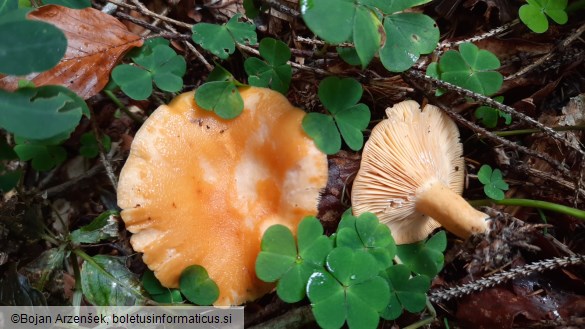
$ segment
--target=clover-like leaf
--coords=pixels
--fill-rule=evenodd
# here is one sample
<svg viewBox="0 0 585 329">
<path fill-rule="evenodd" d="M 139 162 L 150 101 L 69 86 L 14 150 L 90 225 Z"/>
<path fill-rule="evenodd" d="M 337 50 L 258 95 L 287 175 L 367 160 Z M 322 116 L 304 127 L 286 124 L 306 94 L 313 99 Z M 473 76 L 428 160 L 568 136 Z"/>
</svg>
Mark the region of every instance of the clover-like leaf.
<svg viewBox="0 0 585 329">
<path fill-rule="evenodd" d="M 281 225 L 271 226 L 264 234 L 261 245 L 261 249 L 256 262 L 256 275 L 262 280 L 268 282 L 278 281 L 277 288 L 277 294 L 283 300 L 290 303 L 302 300 L 305 296 L 306 288 L 309 277 L 315 272 L 323 268 L 326 257 L 333 247 L 332 241 L 323 234 L 323 227 L 314 216 L 308 216 L 299 223 L 297 235 L 298 243 L 298 248 L 289 229 Z"/>
<path fill-rule="evenodd" d="M 14 92 L 8 92 L 0 89 L 0 127 L 23 138 L 33 140 L 45 140 L 64 134 L 68 136 L 78 124 L 83 114 L 89 115 L 89 110 L 84 101 L 67 88 L 60 86 L 44 86 L 36 88 L 21 88 Z"/>
<path fill-rule="evenodd" d="M 520 7 L 519 12 L 519 18 L 524 24 L 534 32 L 539 33 L 547 32 L 549 24 L 546 15 L 559 24 L 564 24 L 569 20 L 566 11 L 568 0 L 527 0 L 527 4 Z"/>
<path fill-rule="evenodd" d="M 168 304 L 175 303 L 180 303 L 184 301 L 184 300 L 179 289 L 170 289 L 162 286 L 151 270 L 147 269 L 144 273 L 141 279 L 142 284 L 144 288 L 149 294 L 153 300 L 159 303 L 164 303 Z"/>
<path fill-rule="evenodd" d="M 399 264 L 389 268 L 381 274 L 386 279 L 391 293 L 390 302 L 381 315 L 384 319 L 391 320 L 398 318 L 404 309 L 412 313 L 417 313 L 423 310 L 426 305 L 426 294 L 430 287 L 430 281 L 429 277 L 422 275 L 411 277 L 411 272 L 407 266 Z"/>
<path fill-rule="evenodd" d="M 66 160 L 67 154 L 64 148 L 59 145 L 50 145 L 22 140 L 17 140 L 17 144 L 14 148 L 14 150 L 17 154 L 20 160 L 25 161 L 31 161 L 32 168 L 38 171 L 47 171 L 52 169 Z"/>
<path fill-rule="evenodd" d="M 444 257 L 443 253 L 446 248 L 447 242 L 445 231 L 440 231 L 427 240 L 409 244 L 397 245 L 397 255 L 403 263 L 406 266 L 413 272 L 433 278 L 439 273 L 443 266 L 444 262 Z"/>
<path fill-rule="evenodd" d="M 371 213 L 365 213 L 356 217 L 347 212 L 343 215 L 338 227 L 336 240 L 337 246 L 346 247 L 356 250 L 364 251 L 374 256 L 378 264 L 380 272 L 392 264 L 392 260 L 396 253 L 396 245 L 388 227 L 380 223 L 377 217 Z"/>
<path fill-rule="evenodd" d="M 363 144 L 363 132 L 369 123 L 370 117 L 370 112 L 368 107 L 361 103 L 356 104 L 362 96 L 362 87 L 356 80 L 349 78 L 342 79 L 335 77 L 329 77 L 320 82 L 318 94 L 321 101 L 325 107 L 331 114 L 331 116 L 315 113 L 311 113 L 303 118 L 302 126 L 305 131 L 315 142 L 318 148 L 327 154 L 333 154 L 339 151 L 341 145 L 340 134 L 351 149 L 356 151 L 362 148 Z"/>
<path fill-rule="evenodd" d="M 380 51 L 380 59 L 385 68 L 393 72 L 401 72 L 407 70 L 417 61 L 421 54 L 426 54 L 431 52 L 435 49 L 439 39 L 439 31 L 436 23 L 429 17 L 425 15 L 416 13 L 398 13 L 385 18 L 384 23 L 384 28 L 386 35 L 386 41 Z"/>
<path fill-rule="evenodd" d="M 350 40 L 353 32 L 354 21 L 355 13 L 357 8 L 355 0 L 321 0 L 317 1 L 309 0 L 300 0 L 300 6 L 304 21 L 311 31 L 322 38 L 326 41 L 332 43 L 341 43 Z"/>
<path fill-rule="evenodd" d="M 18 169 L 16 170 L 6 170 L 5 166 L 0 164 L 0 192 L 6 193 L 11 190 L 18 185 L 18 183 L 23 175 L 23 171 Z"/>
<path fill-rule="evenodd" d="M 327 257 L 327 264 L 328 272 L 323 270 L 316 272 L 310 277 L 307 287 L 307 294 L 312 305 L 312 310 L 318 324 L 324 328 L 340 328 L 346 320 L 349 328 L 375 328 L 379 321 L 379 313 L 388 305 L 390 294 L 388 284 L 383 278 L 379 276 L 376 261 L 371 255 L 344 247 L 337 247 L 331 251 Z"/>
<path fill-rule="evenodd" d="M 409 8 L 427 3 L 432 0 L 361 0 L 362 4 L 373 6 L 379 9 L 386 14 L 391 14 L 402 11 Z"/>
<path fill-rule="evenodd" d="M 137 52 L 135 55 L 131 56 L 136 65 L 121 64 L 114 68 L 112 72 L 112 78 L 115 83 L 120 86 L 123 92 L 130 97 L 137 100 L 143 100 L 151 96 L 153 83 L 161 90 L 169 92 L 178 92 L 183 86 L 183 82 L 182 78 L 186 71 L 186 64 L 185 59 L 181 56 L 177 55 L 175 51 L 162 41 L 157 42 L 148 44 L 144 51 Z"/>
<path fill-rule="evenodd" d="M 493 169 L 488 165 L 482 165 L 477 175 L 479 180 L 484 186 L 484 191 L 487 196 L 495 200 L 502 200 L 505 196 L 504 191 L 508 190 L 509 188 L 508 184 L 503 180 L 502 174 L 499 169 Z"/>
<path fill-rule="evenodd" d="M 381 23 L 376 15 L 369 9 L 363 6 L 358 6 L 355 15 L 353 29 L 353 38 L 356 51 L 362 67 L 363 69 L 368 65 L 380 48 L 382 37 L 381 31 L 383 31 L 382 23 Z"/>
<path fill-rule="evenodd" d="M 459 46 L 459 51 L 451 50 L 447 51 L 439 60 L 438 66 L 432 66 L 427 73 L 435 76 L 437 72 L 440 79 L 483 95 L 491 95 L 498 91 L 502 85 L 503 81 L 503 76 L 498 72 L 493 70 L 500 68 L 500 62 L 494 54 L 486 50 L 481 50 L 472 43 L 464 43 Z"/>
<path fill-rule="evenodd" d="M 506 113 L 494 108 L 487 106 L 479 106 L 475 111 L 475 117 L 482 122 L 483 125 L 489 128 L 495 128 L 498 122 L 498 118 L 503 118 L 506 125 L 508 125 L 511 123 L 512 117 L 510 114 Z M 498 96 L 493 99 L 501 103 L 503 102 L 503 96 Z"/>
<path fill-rule="evenodd" d="M 80 139 L 81 146 L 79 150 L 79 154 L 87 158 L 95 158 L 99 153 L 99 147 L 97 139 L 91 131 L 82 135 Z M 111 138 L 107 135 L 104 134 L 101 139 L 100 143 L 101 143 L 103 147 L 105 152 L 109 151 L 111 147 Z"/>
<path fill-rule="evenodd" d="M 48 70 L 57 65 L 64 55 L 67 48 L 67 40 L 63 32 L 58 28 L 51 24 L 45 22 L 34 20 L 15 20 L 13 21 L 3 21 L 0 25 L 0 62 L 0 73 L 15 75 L 24 75 L 35 72 L 40 72 Z M 5 16 L 11 16 L 15 13 L 13 12 Z"/>
<path fill-rule="evenodd" d="M 219 295 L 219 288 L 215 282 L 210 278 L 205 268 L 199 265 L 193 265 L 184 269 L 181 274 L 179 281 L 179 287 L 182 294 L 191 302 L 198 305 L 210 305 L 218 299 Z"/>
<path fill-rule="evenodd" d="M 253 45 L 257 44 L 257 38 L 255 30 L 255 25 L 248 23 L 238 21 L 243 16 L 240 14 L 236 14 L 226 23 L 221 25 L 206 23 L 201 23 L 195 24 L 192 28 L 192 40 L 202 47 L 222 59 L 228 58 L 235 50 L 235 43 L 245 44 L 246 43 Z"/>
<path fill-rule="evenodd" d="M 320 150 L 327 154 L 335 154 L 341 149 L 341 138 L 338 129 L 332 116 L 319 113 L 309 113 L 302 119 L 302 126 L 307 135 L 311 137 Z"/>
<path fill-rule="evenodd" d="M 215 112 L 219 117 L 226 119 L 232 119 L 238 116 L 243 111 L 244 103 L 236 85 L 235 85 L 233 81 L 214 81 L 210 82 L 207 82 L 199 87 L 195 95 L 196 103 L 204 109 Z"/>
<path fill-rule="evenodd" d="M 291 54 L 290 50 L 286 44 L 281 41 L 270 38 L 264 38 L 260 43 L 259 48 L 259 52 L 266 60 L 266 62 L 254 57 L 249 58 L 245 61 L 244 66 L 246 72 L 249 76 L 249 82 L 251 86 L 267 87 L 285 94 L 288 89 L 291 80 L 292 72 L 291 66 L 287 64 Z"/>
<path fill-rule="evenodd" d="M 420 54 L 430 53 L 434 50 L 439 39 L 439 31 L 435 22 L 428 16 L 417 13 L 403 13 L 399 11 L 430 1 L 428 0 L 385 1 L 381 0 L 322 0 L 318 1 L 308 0 L 301 0 L 301 11 L 306 24 L 314 33 L 328 42 L 335 44 L 353 40 L 355 47 L 355 54 L 364 69 L 378 51 L 383 64 L 388 70 L 399 72 L 406 70 L 419 58 Z M 348 58 L 347 50 L 344 55 Z M 380 22 L 382 16 L 384 21 Z"/>
</svg>

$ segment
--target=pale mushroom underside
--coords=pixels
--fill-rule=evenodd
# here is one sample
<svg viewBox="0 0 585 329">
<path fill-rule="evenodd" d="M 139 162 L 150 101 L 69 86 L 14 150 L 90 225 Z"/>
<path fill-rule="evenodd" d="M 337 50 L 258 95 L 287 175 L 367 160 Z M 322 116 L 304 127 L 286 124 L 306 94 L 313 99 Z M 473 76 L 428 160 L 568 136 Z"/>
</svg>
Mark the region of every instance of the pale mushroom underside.
<svg viewBox="0 0 585 329">
<path fill-rule="evenodd" d="M 353 210 L 356 215 L 366 212 L 373 212 L 385 223 L 389 226 L 395 239 L 398 244 L 407 243 L 423 240 L 433 230 L 441 225 L 432 218 L 417 211 L 414 202 L 418 192 L 437 182 L 444 184 L 457 194 L 462 194 L 464 180 L 464 164 L 458 130 L 454 122 L 436 106 L 428 105 L 421 111 L 418 103 L 414 101 L 404 101 L 386 110 L 388 118 L 376 125 L 364 147 L 361 164 L 352 188 L 352 202 Z"/>
</svg>

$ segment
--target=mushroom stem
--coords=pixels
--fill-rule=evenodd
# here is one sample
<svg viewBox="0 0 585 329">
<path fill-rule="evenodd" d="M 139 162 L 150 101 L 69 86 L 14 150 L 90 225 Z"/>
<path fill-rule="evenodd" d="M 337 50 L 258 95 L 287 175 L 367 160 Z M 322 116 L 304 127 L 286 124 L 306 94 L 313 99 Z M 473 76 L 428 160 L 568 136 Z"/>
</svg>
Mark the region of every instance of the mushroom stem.
<svg viewBox="0 0 585 329">
<path fill-rule="evenodd" d="M 462 238 L 467 238 L 474 234 L 484 233 L 488 229 L 487 220 L 489 216 L 475 209 L 459 195 L 446 186 L 439 182 L 436 182 L 424 190 L 418 192 L 416 205 L 415 206 L 416 210 L 429 216 L 438 222 L 449 231 Z"/>
</svg>

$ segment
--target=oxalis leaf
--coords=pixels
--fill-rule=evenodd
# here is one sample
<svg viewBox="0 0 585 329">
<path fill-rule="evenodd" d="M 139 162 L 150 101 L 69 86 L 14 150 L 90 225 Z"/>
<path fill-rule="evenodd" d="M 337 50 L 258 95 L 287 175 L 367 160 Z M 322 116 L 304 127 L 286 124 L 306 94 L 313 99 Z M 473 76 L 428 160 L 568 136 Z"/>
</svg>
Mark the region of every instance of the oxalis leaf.
<svg viewBox="0 0 585 329">
<path fill-rule="evenodd" d="M 365 213 L 357 217 L 353 216 L 350 209 L 344 213 L 338 226 L 336 240 L 336 246 L 341 247 L 348 247 L 354 250 L 367 252 L 375 258 L 381 271 L 392 265 L 392 260 L 396 253 L 396 245 L 388 227 L 380 223 L 377 217 L 371 213 Z"/>
<path fill-rule="evenodd" d="M 568 20 L 568 16 L 565 10 L 566 10 L 568 0 L 527 0 L 527 4 L 520 7 L 519 12 L 519 18 L 524 24 L 534 32 L 539 33 L 547 32 L 549 24 L 546 15 L 559 24 L 565 24 Z"/>
<path fill-rule="evenodd" d="M 182 293 L 191 302 L 198 305 L 210 305 L 218 299 L 219 295 L 219 288 L 215 282 L 210 278 L 206 270 L 202 266 L 196 265 L 192 265 L 183 270 L 180 277 L 179 286 Z"/>
<path fill-rule="evenodd" d="M 255 45 L 257 42 L 257 38 L 254 25 L 249 23 L 239 22 L 239 19 L 243 16 L 240 14 L 235 14 L 226 24 L 222 25 L 203 23 L 195 24 L 192 28 L 192 39 L 202 47 L 222 59 L 228 58 L 235 50 L 235 43 Z"/>
<path fill-rule="evenodd" d="M 425 308 L 426 302 L 426 294 L 430 287 L 431 280 L 426 275 L 420 275 L 411 277 L 411 272 L 407 266 L 400 264 L 387 268 L 381 275 L 385 278 L 390 290 L 390 301 L 381 315 L 384 319 L 393 320 L 399 317 L 404 309 L 412 313 L 419 313 Z"/>
<path fill-rule="evenodd" d="M 434 77 L 480 94 L 488 96 L 497 92 L 503 84 L 503 76 L 498 72 L 493 70 L 500 68 L 500 62 L 494 54 L 486 50 L 481 50 L 472 43 L 464 43 L 459 46 L 459 51 L 451 50 L 447 51 L 439 60 L 438 65 L 428 65 L 427 74 Z"/>
<path fill-rule="evenodd" d="M 38 142 L 25 140 L 17 136 L 15 139 L 17 144 L 14 148 L 15 153 L 16 153 L 21 161 L 31 161 L 32 168 L 38 171 L 47 171 L 52 169 L 66 160 L 67 154 L 64 148 L 59 145 L 55 145 L 52 141 L 48 142 Z"/>
<path fill-rule="evenodd" d="M 83 293 L 89 302 L 94 305 L 105 306 L 127 306 L 142 305 L 144 298 L 140 290 L 140 283 L 136 277 L 125 265 L 124 258 L 104 255 L 97 255 L 85 260 L 81 270 L 81 284 Z"/>
<path fill-rule="evenodd" d="M 215 112 L 220 117 L 226 119 L 232 119 L 238 116 L 243 111 L 244 103 L 236 85 L 235 85 L 233 81 L 213 81 L 211 82 L 207 82 L 198 88 L 195 94 L 195 99 L 197 104 L 204 109 Z"/>
<path fill-rule="evenodd" d="M 78 124 L 83 113 L 89 116 L 89 110 L 85 102 L 65 87 L 57 86 L 45 86 L 36 88 L 21 88 L 14 92 L 9 92 L 0 89 L 0 127 L 25 139 L 38 140 L 49 139 L 59 135 L 71 133 Z"/>
<path fill-rule="evenodd" d="M 318 148 L 327 154 L 333 154 L 338 152 L 341 146 L 340 134 L 346 143 L 351 149 L 356 151 L 361 149 L 363 145 L 363 132 L 369 123 L 370 117 L 370 112 L 368 107 L 364 104 L 360 103 L 356 104 L 362 96 L 362 87 L 356 80 L 349 78 L 342 79 L 335 77 L 328 77 L 320 83 L 318 92 L 320 100 L 331 115 L 330 116 L 317 113 L 310 113 L 303 118 L 302 126 L 305 131 L 315 142 Z"/>
<path fill-rule="evenodd" d="M 268 282 L 278 281 L 277 288 L 277 294 L 283 300 L 290 303 L 302 300 L 305 296 L 307 281 L 312 274 L 323 268 L 325 258 L 332 248 L 332 241 L 323 234 L 323 228 L 318 220 L 313 216 L 308 216 L 299 223 L 297 235 L 298 244 L 296 244 L 291 231 L 283 225 L 272 226 L 266 230 L 262 239 L 261 249 L 256 262 L 256 275 L 262 280 Z"/>
<path fill-rule="evenodd" d="M 156 278 L 153 272 L 147 269 L 144 273 L 141 280 L 144 288 L 149 293 L 153 300 L 159 303 L 180 303 L 184 301 L 184 300 L 179 289 L 171 289 L 163 287 L 160 283 Z"/>
<path fill-rule="evenodd" d="M 439 30 L 436 23 L 429 17 L 425 15 L 416 13 L 398 13 L 385 18 L 384 23 L 384 28 L 386 35 L 386 41 L 380 51 L 380 59 L 385 68 L 393 72 L 401 72 L 407 70 L 417 61 L 421 54 L 426 54 L 432 52 L 435 48 L 439 40 Z"/>
<path fill-rule="evenodd" d="M 494 108 L 487 106 L 481 106 L 476 109 L 475 113 L 475 117 L 481 121 L 483 125 L 489 128 L 495 128 L 498 122 L 498 118 L 503 118 L 507 126 L 511 123 L 512 117 L 510 114 L 506 113 Z M 495 100 L 501 103 L 503 102 L 503 96 L 497 96 L 499 97 L 494 97 L 494 101 Z"/>
<path fill-rule="evenodd" d="M 159 89 L 169 92 L 178 92 L 183 86 L 183 82 L 182 78 L 186 71 L 186 64 L 185 59 L 181 56 L 177 55 L 175 51 L 167 45 L 161 42 L 156 42 L 156 44 L 148 44 L 143 52 L 139 52 L 131 58 L 139 66 L 124 64 L 118 65 L 112 72 L 112 78 L 125 94 L 134 99 L 139 100 L 147 99 L 152 93 L 152 84 L 154 83 Z"/>
<path fill-rule="evenodd" d="M 504 191 L 508 190 L 509 186 L 503 179 L 501 171 L 498 169 L 491 170 L 493 169 L 488 165 L 482 165 L 477 175 L 479 180 L 484 186 L 484 191 L 487 196 L 495 200 L 502 200 L 505 196 Z"/>
<path fill-rule="evenodd" d="M 153 300 L 159 303 L 180 303 L 184 301 L 184 300 L 179 289 L 170 289 L 162 286 L 155 276 L 151 270 L 147 269 L 144 273 L 141 279 L 142 284 L 144 288 L 149 294 Z"/>
<path fill-rule="evenodd" d="M 310 276 L 307 288 L 307 294 L 312 305 L 312 310 L 318 324 L 324 328 L 339 328 L 347 321 L 349 328 L 375 328 L 379 322 L 379 313 L 387 306 L 390 296 L 388 284 L 383 278 L 378 275 L 379 271 L 374 257 L 367 253 L 356 251 L 346 247 L 337 247 L 330 252 L 326 261 L 328 271 L 321 270 Z"/>
<path fill-rule="evenodd" d="M 416 13 L 399 13 L 399 11 L 427 2 L 429 0 L 411 1 L 355 0 L 322 0 L 318 1 L 306 0 L 301 0 L 301 11 L 306 24 L 314 33 L 326 41 L 335 44 L 353 40 L 355 47 L 355 55 L 364 69 L 379 50 L 381 61 L 388 70 L 399 72 L 406 70 L 416 62 L 421 54 L 429 53 L 434 50 L 439 39 L 439 31 L 435 22 L 428 16 Z M 343 55 L 345 59 L 349 58 L 349 52 L 345 51 Z M 353 59 L 349 63 L 357 64 Z M 385 44 L 380 48 L 383 39 Z M 383 23 L 379 20 L 383 17 Z"/>
<path fill-rule="evenodd" d="M 66 52 L 67 46 L 67 40 L 63 32 L 53 25 L 45 22 L 29 20 L 18 20 L 16 21 L 11 21 L 0 24 L 0 72 L 5 74 L 14 75 L 24 75 L 35 72 L 43 72 L 57 65 Z"/>
<path fill-rule="evenodd" d="M 413 272 L 433 278 L 439 273 L 443 266 L 444 262 L 444 257 L 443 253 L 446 248 L 447 242 L 445 231 L 440 231 L 427 240 L 409 244 L 397 245 L 397 255 L 403 263 L 406 266 Z"/>
<path fill-rule="evenodd" d="M 281 93 L 286 94 L 291 80 L 292 72 L 291 66 L 286 63 L 291 55 L 290 50 L 286 44 L 278 40 L 270 38 L 265 38 L 260 42 L 259 49 L 259 53 L 266 59 L 266 63 L 257 58 L 251 57 L 246 60 L 244 64 L 244 68 L 249 76 L 249 84 L 253 86 L 264 87 L 268 87 Z"/>
</svg>

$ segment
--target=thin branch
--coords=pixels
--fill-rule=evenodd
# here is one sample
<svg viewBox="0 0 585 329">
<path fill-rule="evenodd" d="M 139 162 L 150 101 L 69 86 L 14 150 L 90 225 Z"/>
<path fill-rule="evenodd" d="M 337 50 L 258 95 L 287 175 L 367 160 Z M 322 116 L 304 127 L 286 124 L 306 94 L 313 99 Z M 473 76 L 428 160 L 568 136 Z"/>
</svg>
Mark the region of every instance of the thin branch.
<svg viewBox="0 0 585 329">
<path fill-rule="evenodd" d="M 530 275 L 536 273 L 568 266 L 581 264 L 585 263 L 585 255 L 571 255 L 573 256 L 560 257 L 548 259 L 521 266 L 470 282 L 462 285 L 449 288 L 432 291 L 429 295 L 429 299 L 435 303 L 442 301 L 447 301 L 453 298 L 460 297 L 497 285 L 501 284 L 513 279 Z"/>
<path fill-rule="evenodd" d="M 178 26 L 190 29 L 192 28 L 192 25 L 166 17 L 167 16 L 160 15 L 153 12 L 144 7 L 146 9 L 144 10 L 141 9 L 137 6 L 136 6 L 117 1 L 118 0 L 106 0 L 109 2 L 119 6 L 122 7 L 133 10 L 137 11 L 147 16 L 160 19 L 161 20 L 172 24 Z"/>
<path fill-rule="evenodd" d="M 436 79 L 417 71 L 410 70 L 403 73 L 406 74 L 404 75 L 420 80 L 430 82 L 433 86 L 454 91 L 463 96 L 471 98 L 480 103 L 491 107 L 512 115 L 523 121 L 528 123 L 542 131 L 548 136 L 564 144 L 578 152 L 581 156 L 585 156 L 585 152 L 580 148 L 574 145 L 564 137 L 551 128 L 546 126 L 529 116 L 517 111 L 513 108 L 504 104 L 500 103 L 489 97 L 485 96 L 479 94 L 444 81 Z"/>
<path fill-rule="evenodd" d="M 289 61 L 286 63 L 288 64 L 295 68 L 302 70 L 314 72 L 314 73 L 322 75 L 331 75 L 331 73 L 322 69 L 310 67 L 293 62 Z M 252 47 L 246 45 L 238 44 L 237 43 L 237 47 L 241 50 L 243 50 L 249 53 L 251 53 L 257 56 L 261 56 L 258 50 Z"/>
<path fill-rule="evenodd" d="M 505 32 L 511 28 L 519 23 L 519 18 L 512 21 L 501 26 L 491 30 L 479 35 L 466 39 L 453 42 L 444 41 L 439 44 L 439 49 L 452 48 L 461 44 L 469 42 L 476 42 L 488 38 L 498 35 Z"/>
<path fill-rule="evenodd" d="M 282 13 L 295 18 L 300 16 L 300 13 L 296 10 L 287 6 L 286 6 L 279 2 L 275 0 L 262 0 L 261 2 L 278 11 Z"/>
<path fill-rule="evenodd" d="M 556 50 L 562 51 L 568 47 L 571 43 L 579 38 L 585 31 L 585 24 L 583 24 L 573 33 L 568 37 L 554 50 L 525 67 L 519 71 L 505 78 L 504 80 L 512 80 L 517 78 L 525 74 L 543 64 L 555 56 Z"/>
<path fill-rule="evenodd" d="M 198 51 L 194 45 L 189 42 L 190 41 L 185 40 L 184 43 L 195 55 L 205 66 L 209 71 L 212 71 L 214 67 L 208 62 L 202 54 Z M 171 24 L 165 23 L 165 27 L 169 29 L 170 31 L 175 32 L 177 31 L 170 25 Z"/>
<path fill-rule="evenodd" d="M 428 98 L 436 100 L 434 103 L 442 109 L 455 120 L 473 131 L 477 134 L 479 138 L 487 138 L 510 148 L 546 161 L 558 170 L 565 176 L 571 178 L 573 177 L 571 173 L 563 164 L 549 156 L 510 141 L 501 137 L 497 136 L 493 133 L 467 120 L 447 106 L 438 100 L 432 95 L 426 94 Z M 432 80 L 427 80 L 440 87 L 455 90 L 452 88 L 455 88 L 468 97 L 481 96 L 481 100 L 486 99 L 490 101 L 490 105 L 496 103 L 494 104 L 504 105 L 494 101 L 490 98 L 473 93 L 467 90 L 430 77 L 414 71 L 407 71 L 405 74 L 406 77 L 414 77 L 422 81 L 426 81 L 427 78 Z M 424 89 L 419 86 L 410 79 L 413 85 L 424 92 Z M 516 112 L 513 108 L 512 112 Z"/>
</svg>

